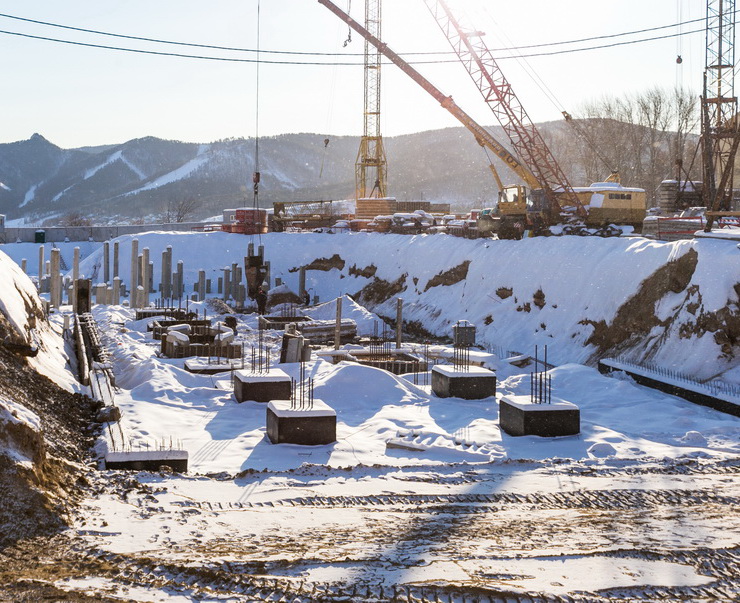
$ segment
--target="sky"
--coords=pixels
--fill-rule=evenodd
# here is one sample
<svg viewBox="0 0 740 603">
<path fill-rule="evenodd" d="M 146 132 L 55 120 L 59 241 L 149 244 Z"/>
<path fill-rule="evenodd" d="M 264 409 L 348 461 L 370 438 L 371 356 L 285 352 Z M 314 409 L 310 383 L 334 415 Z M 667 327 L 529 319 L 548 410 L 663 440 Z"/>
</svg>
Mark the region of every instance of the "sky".
<svg viewBox="0 0 740 603">
<path fill-rule="evenodd" d="M 327 136 L 363 134 L 363 42 L 356 33 L 347 45 L 348 27 L 315 0 L 156 0 L 65 0 L 0 0 L 0 93 L 3 110 L 0 143 L 24 140 L 37 132 L 62 148 L 119 143 L 146 136 L 203 143 L 230 137 L 270 136 L 284 133 L 309 132 Z M 563 109 L 576 116 L 585 103 L 606 96 L 621 96 L 642 92 L 655 85 L 668 89 L 680 85 L 700 94 L 704 59 L 704 3 L 687 0 L 589 0 L 506 2 L 491 0 L 464 0 L 461 4 L 467 22 L 486 34 L 485 40 L 527 112 L 535 122 L 559 120 Z M 419 71 L 481 124 L 495 124 L 495 119 L 462 65 L 449 54 L 450 47 L 422 0 L 384 0 L 382 34 L 389 46 L 410 61 L 450 61 L 415 65 Z M 382 67 L 381 126 L 384 137 L 458 125 L 456 120 L 397 67 Z M 317 65 L 231 62 L 116 51 L 17 36 L 21 34 L 149 51 L 254 60 L 256 53 L 206 49 L 111 37 L 12 19 L 8 16 L 135 37 L 247 49 L 261 48 L 264 61 L 347 63 L 354 65 Z M 603 39 L 519 51 L 542 54 L 657 36 L 672 36 L 667 39 L 515 60 L 507 48 L 599 37 Z M 337 4 L 360 22 L 364 20 L 364 0 L 336 0 Z M 602 37 L 700 19 L 690 24 L 628 36 Z M 266 51 L 332 54 L 273 54 Z M 433 52 L 448 54 L 412 55 Z"/>
</svg>

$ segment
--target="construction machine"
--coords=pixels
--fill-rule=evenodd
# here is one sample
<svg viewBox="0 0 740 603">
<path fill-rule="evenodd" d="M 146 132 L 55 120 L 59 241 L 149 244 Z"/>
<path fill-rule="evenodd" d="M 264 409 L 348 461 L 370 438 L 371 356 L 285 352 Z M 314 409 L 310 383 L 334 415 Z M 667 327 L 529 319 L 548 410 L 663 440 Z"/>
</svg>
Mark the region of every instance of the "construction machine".
<svg viewBox="0 0 740 603">
<path fill-rule="evenodd" d="M 466 67 L 504 128 L 515 150 L 524 161 L 518 158 L 458 106 L 450 96 L 444 94 L 396 53 L 329 0 L 317 0 L 345 22 L 433 97 L 464 126 L 470 131 L 481 146 L 498 157 L 524 183 L 504 186 L 492 162 L 490 167 L 500 191 L 497 207 L 481 212 L 478 228 L 482 236 L 498 233 L 500 238 L 519 238 L 526 229 L 535 234 L 552 234 L 551 226 L 564 223 L 563 234 L 590 233 L 585 227 L 597 227 L 599 235 L 608 236 L 622 232 L 606 225 L 612 222 L 640 227 L 646 211 L 645 192 L 641 189 L 623 189 L 616 178 L 591 187 L 575 188 L 570 185 L 535 126 L 529 119 L 477 33 L 465 33 L 442 0 L 424 0 L 461 60 Z"/>
<path fill-rule="evenodd" d="M 424 0 L 427 7 L 507 135 L 512 147 L 535 175 L 536 184 L 528 183 L 530 190 L 520 185 L 504 187 L 500 195 L 497 211 L 486 212 L 482 225 L 484 230 L 493 226 L 496 212 L 500 217 L 502 238 L 516 237 L 521 228 L 528 227 L 543 234 L 552 232 L 548 227 L 564 218 L 569 223 L 562 230 L 568 234 L 598 234 L 605 237 L 620 234 L 620 230 L 608 225 L 614 223 L 631 225 L 639 229 L 646 214 L 646 197 L 643 189 L 622 188 L 615 170 L 606 181 L 586 187 L 572 187 L 538 129 L 527 113 L 483 39 L 483 33 L 465 28 L 452 12 L 446 0 Z M 596 233 L 592 232 L 585 227 L 597 228 Z"/>
</svg>

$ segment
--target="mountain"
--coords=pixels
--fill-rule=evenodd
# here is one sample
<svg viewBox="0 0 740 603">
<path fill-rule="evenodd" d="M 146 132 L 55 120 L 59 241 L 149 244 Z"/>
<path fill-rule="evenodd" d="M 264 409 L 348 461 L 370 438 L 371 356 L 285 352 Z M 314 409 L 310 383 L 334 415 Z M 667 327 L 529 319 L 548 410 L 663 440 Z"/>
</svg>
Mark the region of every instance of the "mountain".
<svg viewBox="0 0 740 603">
<path fill-rule="evenodd" d="M 29 140 L 0 145 L 0 213 L 32 223 L 80 215 L 101 223 L 159 218 L 169 206 L 193 199 L 197 207 L 195 219 L 220 213 L 224 208 L 252 205 L 255 139 L 226 139 L 206 144 L 190 143 L 146 137 L 119 144 L 64 150 L 35 133 Z M 447 202 L 460 209 L 488 206 L 496 199 L 497 187 L 489 169 L 487 155 L 465 128 L 455 127 L 385 138 L 389 193 L 399 199 Z M 269 208 L 274 201 L 286 201 L 354 198 L 354 169 L 360 137 L 332 136 L 326 145 L 324 135 L 299 133 L 260 138 L 259 143 L 260 182 L 259 205 Z M 620 166 L 624 183 L 654 191 L 662 179 L 672 176 L 674 159 L 669 136 L 659 145 L 647 144 L 649 129 L 610 120 L 581 120 L 581 130 L 589 130 L 597 144 L 579 139 L 564 121 L 537 125 L 574 185 L 587 185 L 608 175 L 609 169 L 596 162 L 607 151 L 614 166 Z M 515 182 L 513 174 L 496 159 L 495 164 L 506 184 Z M 500 127 L 489 129 L 498 140 L 507 140 Z M 627 139 L 635 141 L 633 146 L 613 141 Z M 660 158 L 655 154 L 645 149 L 660 149 Z"/>
<path fill-rule="evenodd" d="M 28 140 L 0 145 L 0 211 L 10 219 L 23 218 L 29 221 L 75 213 L 101 220 L 151 217 L 164 211 L 168 203 L 184 198 L 196 198 L 200 217 L 214 214 L 225 208 L 252 204 L 252 177 L 255 148 L 255 139 L 230 139 L 204 144 L 163 140 L 151 137 L 132 140 L 123 144 L 63 150 L 37 133 Z M 495 198 L 496 186 L 488 171 L 486 156 L 464 128 L 450 128 L 384 139 L 389 165 L 389 191 L 400 200 L 422 199 L 476 205 Z M 325 146 L 323 135 L 300 133 L 261 138 L 259 144 L 261 180 L 259 192 L 260 205 L 267 206 L 279 200 L 341 199 L 354 197 L 354 166 L 360 137 L 334 136 Z"/>
</svg>

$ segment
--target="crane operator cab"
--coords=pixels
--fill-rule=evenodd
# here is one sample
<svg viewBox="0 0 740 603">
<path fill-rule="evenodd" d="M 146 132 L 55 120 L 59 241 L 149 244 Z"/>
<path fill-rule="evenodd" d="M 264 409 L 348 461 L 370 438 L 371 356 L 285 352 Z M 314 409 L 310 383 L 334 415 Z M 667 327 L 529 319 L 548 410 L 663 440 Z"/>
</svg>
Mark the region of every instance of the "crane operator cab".
<svg viewBox="0 0 740 603">
<path fill-rule="evenodd" d="M 499 192 L 498 213 L 502 216 L 518 216 L 523 217 L 533 214 L 541 214 L 546 211 L 547 207 L 545 192 L 543 189 L 529 189 L 523 185 L 509 185 Z"/>
</svg>

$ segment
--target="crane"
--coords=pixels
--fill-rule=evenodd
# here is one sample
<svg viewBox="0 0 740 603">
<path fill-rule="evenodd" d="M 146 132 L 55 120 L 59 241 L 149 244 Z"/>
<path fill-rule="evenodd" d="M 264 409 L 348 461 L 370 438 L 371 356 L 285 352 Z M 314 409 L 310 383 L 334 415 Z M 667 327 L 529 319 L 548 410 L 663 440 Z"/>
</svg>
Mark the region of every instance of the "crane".
<svg viewBox="0 0 740 603">
<path fill-rule="evenodd" d="M 576 189 L 570 187 L 559 168 L 553 170 L 552 165 L 557 165 L 549 151 L 542 151 L 545 142 L 535 144 L 530 141 L 519 146 L 540 154 L 550 155 L 546 160 L 537 159 L 531 163 L 537 164 L 540 175 L 536 175 L 530 168 L 459 107 L 451 97 L 443 93 L 384 43 L 354 20 L 330 0 L 317 0 L 337 16 L 410 77 L 473 134 L 478 144 L 495 155 L 515 174 L 523 181 L 525 185 L 503 186 L 493 164 L 489 167 L 500 189 L 498 209 L 499 218 L 493 209 L 484 209 L 477 223 L 490 233 L 498 231 L 500 238 L 519 238 L 529 223 L 535 232 L 550 234 L 549 226 L 560 222 L 563 213 L 570 218 L 583 218 L 586 226 L 597 227 L 596 233 L 605 236 L 620 234 L 621 230 L 605 225 L 613 222 L 629 224 L 640 228 L 645 215 L 645 191 L 641 189 L 625 189 L 612 177 L 604 183 Z M 521 138 L 531 138 L 536 129 L 529 119 L 519 117 Z M 562 229 L 564 234 L 592 234 L 581 226 L 567 226 Z M 588 199 L 590 206 L 588 211 L 581 199 Z M 546 170 L 543 164 L 550 164 Z M 518 121 L 508 119 L 513 124 Z"/>
<path fill-rule="evenodd" d="M 549 216 L 550 222 L 555 222 L 563 208 L 568 208 L 582 218 L 586 218 L 587 212 L 534 123 L 528 115 L 483 39 L 481 32 L 465 30 L 458 19 L 454 16 L 445 0 L 423 0 L 453 49 L 475 83 L 507 135 L 515 151 L 533 172 L 545 198 L 545 211 Z M 501 213 L 526 213 L 525 195 L 518 191 L 518 204 L 514 207 L 512 201 L 506 201 L 511 195 L 503 194 L 499 206 Z"/>
<path fill-rule="evenodd" d="M 473 134 L 478 144 L 492 152 L 527 185 L 533 188 L 539 187 L 538 180 L 530 170 L 511 153 L 483 127 L 476 122 L 455 103 L 451 96 L 446 95 L 441 91 L 396 53 L 364 27 L 329 0 L 318 0 L 318 2 L 327 8 L 372 45 L 382 54 L 397 66 L 436 100 L 452 115 Z M 490 167 L 501 189 L 501 181 L 493 166 Z"/>
<path fill-rule="evenodd" d="M 369 43 L 366 38 L 364 52 L 364 131 L 356 161 L 356 195 L 358 199 L 375 196 L 381 198 L 387 197 L 387 162 L 380 128 L 381 78 L 381 54 L 377 51 L 371 52 Z M 381 22 L 382 0 L 365 0 L 365 28 L 380 40 Z"/>
<path fill-rule="evenodd" d="M 701 100 L 702 118 L 703 175 L 704 181 L 703 194 L 707 220 L 704 230 L 710 233 L 715 218 L 740 214 L 731 211 L 735 157 L 740 141 L 740 129 L 737 114 L 738 101 L 734 91 L 734 76 L 735 0 L 707 0 L 704 88 Z"/>
</svg>

